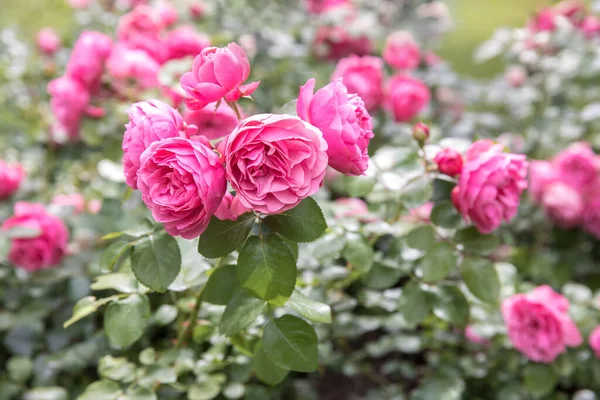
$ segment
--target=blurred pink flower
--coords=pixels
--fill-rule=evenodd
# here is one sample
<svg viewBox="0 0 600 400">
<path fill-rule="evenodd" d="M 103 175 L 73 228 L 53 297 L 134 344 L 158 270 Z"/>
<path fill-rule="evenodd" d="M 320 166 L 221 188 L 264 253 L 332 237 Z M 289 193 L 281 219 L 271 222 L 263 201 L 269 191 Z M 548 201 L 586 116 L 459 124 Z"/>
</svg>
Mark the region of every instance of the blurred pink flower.
<svg viewBox="0 0 600 400">
<path fill-rule="evenodd" d="M 53 28 L 44 28 L 39 31 L 36 37 L 37 46 L 43 54 L 50 56 L 60 49 L 61 45 L 61 39 Z"/>
<path fill-rule="evenodd" d="M 401 73 L 392 77 L 387 85 L 386 98 L 387 108 L 391 111 L 394 118 L 397 122 L 408 122 L 419 114 L 429 103 L 431 95 L 427 86 L 421 81 L 416 78 Z"/>
<path fill-rule="evenodd" d="M 13 194 L 18 190 L 22 182 L 25 177 L 25 172 L 20 164 L 9 164 L 3 160 L 0 159 L 0 200 L 10 197 Z"/>
<path fill-rule="evenodd" d="M 222 138 L 228 136 L 235 128 L 239 122 L 235 113 L 226 103 L 221 102 L 218 108 L 216 107 L 217 103 L 210 103 L 205 107 L 198 110 L 187 110 L 183 115 L 184 121 L 189 124 L 194 125 L 199 128 L 197 134 L 204 136 L 211 140 Z"/>
<path fill-rule="evenodd" d="M 166 38 L 166 44 L 168 51 L 168 60 L 175 59 L 184 58 L 189 56 L 194 57 L 198 55 L 205 48 L 211 45 L 210 40 L 207 36 L 198 32 L 192 26 L 181 26 L 169 32 Z"/>
<path fill-rule="evenodd" d="M 106 64 L 108 73 L 116 82 L 118 86 L 126 86 L 133 81 L 142 89 L 146 89 L 153 88 L 158 86 L 158 75 L 160 68 L 158 62 L 142 50 L 130 48 L 126 45 L 121 44 L 117 44 L 114 49 Z"/>
<path fill-rule="evenodd" d="M 342 82 L 348 89 L 349 94 L 358 94 L 365 104 L 367 110 L 372 111 L 378 107 L 382 100 L 383 96 L 382 88 L 383 86 L 383 60 L 378 57 L 366 56 L 360 57 L 353 55 L 339 61 L 332 75 L 332 80 L 342 78 Z"/>
<path fill-rule="evenodd" d="M 404 70 L 411 70 L 415 69 L 419 66 L 421 59 L 421 53 L 419 47 L 411 33 L 407 31 L 397 31 L 388 36 L 384 50 L 382 55 L 385 61 L 391 66 L 397 69 Z"/>
</svg>

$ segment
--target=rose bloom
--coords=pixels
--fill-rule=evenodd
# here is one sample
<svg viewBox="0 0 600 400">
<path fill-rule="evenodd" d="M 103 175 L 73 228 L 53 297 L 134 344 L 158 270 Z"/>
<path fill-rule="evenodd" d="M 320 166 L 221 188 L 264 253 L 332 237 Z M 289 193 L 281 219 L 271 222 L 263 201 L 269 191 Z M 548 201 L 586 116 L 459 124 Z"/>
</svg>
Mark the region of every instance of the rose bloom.
<svg viewBox="0 0 600 400">
<path fill-rule="evenodd" d="M 516 294 L 504 300 L 502 304 L 502 311 L 509 338 L 515 348 L 532 361 L 544 363 L 551 363 L 557 356 L 565 351 L 567 346 L 572 347 L 579 346 L 582 342 L 582 337 L 577 327 L 567 314 L 569 306 L 568 300 L 561 295 L 554 292 L 549 286 L 545 285 L 537 288 L 528 294 Z"/>
<path fill-rule="evenodd" d="M 431 212 L 433 208 L 434 204 L 433 202 L 427 202 L 419 206 L 411 209 L 410 208 L 409 214 L 411 218 L 419 222 L 424 222 L 426 223 L 430 222 Z"/>
<path fill-rule="evenodd" d="M 73 194 L 63 194 L 55 195 L 52 199 L 52 204 L 64 207 L 72 208 L 74 214 L 80 214 L 85 211 L 85 200 L 83 196 L 77 192 Z"/>
<path fill-rule="evenodd" d="M 25 172 L 21 165 L 17 164 L 12 165 L 0 159 L 0 199 L 4 199 L 10 196 L 18 190 L 22 182 L 25 177 Z"/>
<path fill-rule="evenodd" d="M 191 18 L 197 20 L 203 18 L 206 13 L 206 9 L 205 5 L 203 1 L 198 0 L 193 3 L 189 5 L 189 11 Z"/>
<path fill-rule="evenodd" d="M 520 87 L 526 82 L 527 78 L 527 72 L 525 68 L 521 66 L 512 66 L 506 70 L 505 79 L 509 86 L 515 88 Z"/>
<path fill-rule="evenodd" d="M 529 183 L 529 192 L 533 200 L 537 203 L 541 202 L 543 192 L 547 185 L 559 179 L 551 162 L 547 161 L 534 160 L 530 162 Z"/>
<path fill-rule="evenodd" d="M 61 46 L 61 39 L 53 28 L 43 28 L 37 33 L 36 39 L 37 45 L 41 52 L 49 56 L 53 55 Z"/>
<path fill-rule="evenodd" d="M 204 48 L 194 60 L 192 71 L 184 74 L 181 79 L 181 85 L 188 97 L 188 108 L 195 109 L 203 108 L 210 103 L 218 101 L 224 98 L 228 101 L 235 101 L 244 96 L 249 96 L 256 88 L 259 82 L 254 82 L 246 85 L 242 85 L 248 78 L 250 71 L 250 65 L 244 50 L 237 43 L 230 43 L 225 47 L 221 48 L 211 47 Z"/>
<path fill-rule="evenodd" d="M 108 73 L 115 81 L 118 86 L 127 86 L 130 82 L 134 82 L 138 85 L 140 89 L 146 89 L 153 88 L 158 86 L 158 74 L 161 67 L 156 60 L 151 57 L 144 51 L 127 47 L 126 45 L 118 44 L 114 49 L 106 64 Z"/>
<path fill-rule="evenodd" d="M 199 33 L 191 26 L 182 26 L 169 32 L 166 39 L 166 44 L 168 51 L 168 60 L 184 58 L 190 56 L 194 57 L 200 53 L 205 48 L 210 46 L 210 40 L 206 35 Z"/>
<path fill-rule="evenodd" d="M 313 40 L 313 52 L 318 58 L 330 60 L 337 60 L 352 55 L 362 56 L 370 54 L 373 50 L 373 44 L 370 38 L 364 34 L 351 34 L 345 26 L 338 25 L 336 26 L 324 25 L 318 27 Z"/>
<path fill-rule="evenodd" d="M 452 192 L 452 199 L 454 204 L 466 221 L 471 220 L 479 231 L 485 234 L 490 233 L 499 227 L 502 221 L 508 221 L 516 215 L 522 191 L 528 186 L 526 179 L 528 164 L 524 155 L 504 153 L 502 145 L 494 145 L 486 140 L 473 143 L 471 152 L 467 151 L 466 161 L 463 167 L 459 182 Z M 487 148 L 481 147 L 482 142 Z"/>
<path fill-rule="evenodd" d="M 581 30 L 588 39 L 591 39 L 596 36 L 600 35 L 600 18 L 594 15 L 588 15 L 583 21 L 580 28 Z"/>
<path fill-rule="evenodd" d="M 463 158 L 461 154 L 457 151 L 451 148 L 445 148 L 438 152 L 435 157 L 434 161 L 438 166 L 439 171 L 442 173 L 453 177 L 458 175 L 461 173 L 463 165 Z"/>
<path fill-rule="evenodd" d="M 592 186 L 596 181 L 599 176 L 600 159 L 593 151 L 588 143 L 583 142 L 579 142 L 570 145 L 569 147 L 556 155 L 553 160 L 556 171 L 561 180 L 568 183 L 577 189 L 583 190 Z"/>
<path fill-rule="evenodd" d="M 382 88 L 383 86 L 383 60 L 377 57 L 367 56 L 360 57 L 356 56 L 350 56 L 339 61 L 332 75 L 332 80 L 342 78 L 344 85 L 348 88 L 348 92 L 352 94 L 355 93 L 359 95 L 364 102 L 367 110 L 371 111 L 378 107 L 382 100 L 383 96 Z"/>
<path fill-rule="evenodd" d="M 387 39 L 385 47 L 382 55 L 384 60 L 391 66 L 397 69 L 406 70 L 412 70 L 418 67 L 421 59 L 421 55 L 419 47 L 411 33 L 406 31 L 398 31 L 391 34 Z"/>
<path fill-rule="evenodd" d="M 593 199 L 587 203 L 584 211 L 582 224 L 584 229 L 598 239 L 600 239 L 600 199 Z"/>
<path fill-rule="evenodd" d="M 221 220 L 230 220 L 235 221 L 241 215 L 248 211 L 249 211 L 240 201 L 238 196 L 235 196 L 228 192 L 226 192 L 221 203 L 218 208 L 215 212 L 215 217 Z"/>
<path fill-rule="evenodd" d="M 42 204 L 23 202 L 17 202 L 14 207 L 14 215 L 3 222 L 1 230 L 8 231 L 14 228 L 25 228 L 33 231 L 33 235 L 29 234 L 22 237 L 17 236 L 12 238 L 11 246 L 7 258 L 18 267 L 31 272 L 59 264 L 66 251 L 69 234 L 67 229 L 63 222 L 58 218 L 49 214 Z"/>
<path fill-rule="evenodd" d="M 162 39 L 161 35 L 164 28 L 164 24 L 158 10 L 146 5 L 138 5 L 130 12 L 121 17 L 117 29 L 117 37 L 120 42 L 127 44 L 128 47 L 144 51 L 159 63 L 165 62 L 167 55 L 167 49 Z"/>
<path fill-rule="evenodd" d="M 79 139 L 80 122 L 87 109 L 89 100 L 89 94 L 85 87 L 81 85 L 78 81 L 67 76 L 63 76 L 49 82 L 47 89 L 51 97 L 50 102 L 50 107 L 56 121 L 53 128 L 56 141 L 58 136 L 67 136 L 71 141 L 75 141 Z"/>
<path fill-rule="evenodd" d="M 177 22 L 178 18 L 177 10 L 167 1 L 161 1 L 155 8 L 161 21 L 164 27 L 168 27 L 172 25 Z"/>
<path fill-rule="evenodd" d="M 589 337 L 588 341 L 590 346 L 594 352 L 596 358 L 600 358 L 600 325 L 594 328 Z"/>
<path fill-rule="evenodd" d="M 184 138 L 173 137 L 152 143 L 141 155 L 137 183 L 142 195 L 142 199 L 150 210 L 155 220 L 164 224 L 165 229 L 171 236 L 181 236 L 187 239 L 193 239 L 201 235 L 209 224 L 211 218 L 221 203 L 227 187 L 225 170 L 216 153 L 206 138 L 200 138 L 194 141 Z"/>
<path fill-rule="evenodd" d="M 363 175 L 367 169 L 369 160 L 368 147 L 370 140 L 373 136 L 371 118 L 365 107 L 361 98 L 355 94 L 349 95 L 347 89 L 340 78 L 313 93 L 316 79 L 312 78 L 301 88 L 297 103 L 297 114 L 303 120 L 310 123 L 320 129 L 328 146 L 327 152 L 329 159 L 329 165 L 335 169 L 347 175 Z"/>
<path fill-rule="evenodd" d="M 556 27 L 555 21 L 556 13 L 552 8 L 548 7 L 539 12 L 535 17 L 529 24 L 529 29 L 534 32 L 547 31 L 553 31 Z"/>
<path fill-rule="evenodd" d="M 198 128 L 198 134 L 206 137 L 210 140 L 222 138 L 228 135 L 234 130 L 238 123 L 238 119 L 234 111 L 225 103 L 222 101 L 217 109 L 217 103 L 212 103 L 196 111 L 188 110 L 184 113 L 183 118 L 186 123 L 194 125 Z"/>
<path fill-rule="evenodd" d="M 100 85 L 105 62 L 112 50 L 112 41 L 110 37 L 102 33 L 93 31 L 84 31 L 77 40 L 66 66 L 66 75 L 78 81 L 91 92 L 96 91 Z"/>
<path fill-rule="evenodd" d="M 583 215 L 584 209 L 584 203 L 582 197 L 579 192 L 567 184 L 560 182 L 548 184 L 541 197 L 541 202 L 547 214 L 560 226 L 564 228 L 572 228 L 579 224 Z"/>
<path fill-rule="evenodd" d="M 327 143 L 318 129 L 296 117 L 288 115 L 260 114 L 244 119 L 228 137 L 225 148 L 227 175 L 242 204 L 252 210 L 267 214 L 276 214 L 293 208 L 305 198 L 317 192 L 322 184 L 328 162 Z"/>
<path fill-rule="evenodd" d="M 122 147 L 124 153 L 123 158 L 124 170 L 127 184 L 132 188 L 137 189 L 137 172 L 140 166 L 140 161 L 141 155 L 153 142 L 168 138 L 177 137 L 187 138 L 196 133 L 197 129 L 195 126 L 189 126 L 185 124 L 179 112 L 161 101 L 155 100 L 150 100 L 133 104 L 128 112 L 129 122 L 125 126 L 126 130 L 123 138 Z"/>
<path fill-rule="evenodd" d="M 346 5 L 350 4 L 350 0 L 304 0 L 304 5 L 307 11 L 313 14 L 320 14 L 330 10 L 337 7 Z"/>
<path fill-rule="evenodd" d="M 396 122 L 408 122 L 423 110 L 428 104 L 430 100 L 430 91 L 424 83 L 417 79 L 403 74 L 397 74 L 389 80 L 387 87 L 387 106 L 391 111 Z"/>
</svg>

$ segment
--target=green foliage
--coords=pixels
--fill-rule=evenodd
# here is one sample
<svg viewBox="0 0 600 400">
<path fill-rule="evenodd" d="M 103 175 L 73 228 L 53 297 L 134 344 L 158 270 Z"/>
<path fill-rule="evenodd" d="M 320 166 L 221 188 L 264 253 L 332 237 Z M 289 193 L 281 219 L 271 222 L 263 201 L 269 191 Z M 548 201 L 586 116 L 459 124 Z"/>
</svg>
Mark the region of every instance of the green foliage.
<svg viewBox="0 0 600 400">
<path fill-rule="evenodd" d="M 153 290 L 160 292 L 164 292 L 175 279 L 181 267 L 181 254 L 177 243 L 174 238 L 164 233 L 159 233 L 155 235 L 150 235 L 134 245 L 131 257 L 132 265 L 132 270 L 138 280 L 143 284 Z"/>
<path fill-rule="evenodd" d="M 315 240 L 321 236 L 327 228 L 327 224 L 319 207 L 315 201 L 310 197 L 305 199 L 297 206 L 292 209 L 279 214 L 268 216 L 264 219 L 264 223 L 272 230 L 296 242 L 310 242 Z"/>
<path fill-rule="evenodd" d="M 148 298 L 144 295 L 136 295 L 135 294 L 126 298 L 112 302 L 107 307 L 104 317 L 104 329 L 112 345 L 120 348 L 124 348 L 129 346 L 138 340 L 142 335 L 148 324 L 151 312 Z"/>
<path fill-rule="evenodd" d="M 225 256 L 238 248 L 246 239 L 251 230 L 255 220 L 255 215 L 251 213 L 247 213 L 240 216 L 236 221 L 224 220 L 220 220 L 213 216 L 209 225 L 199 239 L 198 246 L 199 253 L 209 258 L 216 258 Z"/>
<path fill-rule="evenodd" d="M 261 344 L 267 357 L 280 368 L 303 372 L 310 372 L 316 370 L 318 357 L 317 350 L 317 335 L 313 328 L 307 323 L 301 319 L 290 315 L 285 315 L 283 317 L 270 321 L 265 328 Z"/>
</svg>

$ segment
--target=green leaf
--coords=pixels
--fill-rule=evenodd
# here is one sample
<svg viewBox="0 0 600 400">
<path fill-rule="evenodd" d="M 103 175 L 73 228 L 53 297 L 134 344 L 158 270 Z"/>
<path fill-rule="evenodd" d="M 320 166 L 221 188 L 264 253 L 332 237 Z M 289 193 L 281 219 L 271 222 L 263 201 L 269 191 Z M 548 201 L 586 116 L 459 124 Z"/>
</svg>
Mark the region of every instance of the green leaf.
<svg viewBox="0 0 600 400">
<path fill-rule="evenodd" d="M 269 322 L 264 330 L 262 341 L 262 346 L 268 358 L 281 368 L 302 372 L 310 372 L 316 370 L 318 358 L 317 341 L 317 336 L 315 330 L 308 323 L 301 319 L 290 315 L 285 315 Z"/>
<path fill-rule="evenodd" d="M 24 356 L 12 356 L 6 363 L 6 369 L 11 380 L 18 382 L 24 382 L 28 380 L 31 375 L 33 368 L 33 364 L 32 360 L 28 357 Z"/>
<path fill-rule="evenodd" d="M 348 240 L 342 253 L 343 257 L 359 272 L 362 274 L 367 274 L 373 265 L 374 257 L 374 252 L 372 248 L 362 236 L 356 236 Z"/>
<path fill-rule="evenodd" d="M 434 315 L 443 320 L 457 326 L 457 327 L 464 328 L 469 323 L 470 311 L 469 304 L 463 294 L 458 287 L 449 285 L 441 285 L 434 292 L 435 298 L 433 308 Z"/>
<path fill-rule="evenodd" d="M 312 198 L 308 197 L 292 209 L 279 214 L 267 216 L 263 221 L 270 229 L 296 242 L 310 242 L 319 238 L 325 231 L 327 227 L 325 219 L 319 206 Z"/>
<path fill-rule="evenodd" d="M 143 284 L 153 290 L 160 292 L 166 291 L 168 287 L 176 278 L 181 268 L 181 255 L 179 247 L 174 238 L 165 233 L 149 236 L 147 240 L 142 241 L 134 246 L 131 258 L 132 264 L 132 269 L 137 279 Z"/>
<path fill-rule="evenodd" d="M 554 372 L 551 365 L 537 364 L 527 363 L 523 372 L 523 384 L 529 393 L 536 398 L 539 398 L 551 393 L 554 389 L 557 383 L 557 377 Z"/>
<path fill-rule="evenodd" d="M 363 279 L 364 284 L 369 288 L 379 290 L 387 289 L 393 287 L 401 277 L 407 274 L 399 265 L 392 266 L 387 263 L 379 262 L 375 262 L 367 274 Z"/>
<path fill-rule="evenodd" d="M 401 202 L 408 208 L 412 208 L 420 206 L 429 200 L 433 193 L 432 183 L 431 182 L 427 175 L 419 175 L 408 182 L 402 190 L 400 197 Z"/>
<path fill-rule="evenodd" d="M 37 387 L 27 391 L 23 395 L 19 400 L 65 400 L 70 399 L 68 392 L 64 388 L 55 386 L 50 386 L 46 387 Z M 3 382 L 0 386 L 0 395 L 5 395 L 4 388 L 10 389 L 9 385 Z M 16 397 L 9 396 L 6 398 L 11 399 L 16 399 Z M 20 393 L 19 389 L 16 393 Z"/>
<path fill-rule="evenodd" d="M 88 386 L 84 392 L 76 399 L 81 400 L 116 400 L 122 393 L 121 387 L 117 383 L 107 380 L 103 380 L 92 383 Z"/>
<path fill-rule="evenodd" d="M 406 238 L 407 245 L 412 248 L 422 250 L 427 250 L 431 248 L 436 242 L 436 235 L 434 229 L 429 225 L 421 225 L 409 232 Z"/>
<path fill-rule="evenodd" d="M 471 226 L 457 231 L 454 237 L 455 242 L 464 246 L 465 250 L 478 253 L 489 253 L 497 249 L 500 243 L 499 237 L 495 235 L 488 235 L 482 234 L 473 226 Z"/>
<path fill-rule="evenodd" d="M 249 234 L 255 221 L 256 217 L 253 213 L 247 213 L 238 217 L 237 221 L 225 220 L 220 220 L 213 216 L 207 228 L 199 238 L 198 247 L 198 252 L 208 258 L 216 258 L 225 256 L 235 250 L 245 241 Z"/>
<path fill-rule="evenodd" d="M 298 291 L 294 291 L 287 305 L 304 317 L 314 322 L 321 323 L 332 323 L 331 309 L 328 305 L 308 298 Z"/>
<path fill-rule="evenodd" d="M 83 318 L 90 315 L 98 310 L 98 308 L 112 301 L 118 300 L 120 296 L 113 296 L 101 299 L 97 299 L 93 296 L 89 296 L 81 299 L 75 304 L 72 317 L 63 324 L 63 327 L 66 328 Z"/>
<path fill-rule="evenodd" d="M 460 377 L 439 375 L 435 375 L 425 379 L 420 383 L 418 388 L 413 391 L 410 398 L 412 400 L 462 400 L 465 389 L 465 383 Z"/>
<path fill-rule="evenodd" d="M 434 208 L 432 209 L 430 218 L 433 224 L 440 227 L 449 228 L 455 228 L 459 224 L 461 220 L 461 216 L 455 208 L 451 201 L 442 201 L 434 206 Z"/>
<path fill-rule="evenodd" d="M 138 283 L 134 276 L 130 273 L 111 273 L 99 276 L 95 278 L 95 282 L 91 284 L 91 290 L 102 290 L 113 289 L 122 293 L 134 293 L 138 291 Z"/>
<path fill-rule="evenodd" d="M 137 238 L 150 234 L 153 230 L 153 226 L 151 221 L 145 218 L 140 224 L 132 228 L 117 232 L 113 232 L 106 235 L 101 238 L 103 240 L 110 240 L 124 235 L 132 237 Z"/>
<path fill-rule="evenodd" d="M 120 381 L 126 383 L 132 382 L 135 377 L 136 368 L 135 364 L 127 361 L 127 358 L 123 357 L 116 358 L 109 355 L 99 359 L 98 372 L 101 377 L 116 381 Z"/>
<path fill-rule="evenodd" d="M 348 194 L 352 197 L 363 197 L 369 194 L 373 189 L 377 181 L 375 177 L 355 176 L 350 176 L 344 175 L 342 179 L 345 188 Z"/>
<path fill-rule="evenodd" d="M 297 270 L 293 254 L 288 246 L 275 234 L 268 234 L 261 236 L 251 236 L 246 242 L 239 254 L 236 273 L 241 286 L 247 289 L 256 297 L 277 305 L 283 305 L 291 295 L 295 286 Z"/>
<path fill-rule="evenodd" d="M 131 248 L 132 244 L 128 242 L 119 241 L 111 243 L 106 249 L 101 256 L 100 261 L 100 266 L 112 271 L 115 265 L 124 254 Z"/>
<path fill-rule="evenodd" d="M 243 289 L 239 288 L 227 305 L 221 319 L 219 326 L 219 332 L 224 335 L 230 336 L 242 330 L 252 323 L 262 312 L 266 306 L 265 302 L 252 296 Z"/>
<path fill-rule="evenodd" d="M 157 397 L 155 393 L 147 389 L 140 387 L 133 387 L 128 389 L 124 396 L 118 399 L 121 400 L 157 400 Z"/>
<path fill-rule="evenodd" d="M 482 301 L 493 304 L 497 304 L 500 294 L 500 282 L 498 274 L 492 262 L 485 259 L 464 258 L 460 269 L 462 278 L 470 292 Z"/>
<path fill-rule="evenodd" d="M 279 235 L 279 236 L 282 240 L 282 241 L 286 243 L 292 252 L 294 257 L 294 260 L 297 262 L 299 254 L 299 247 L 298 243 L 294 241 L 283 236 Z"/>
<path fill-rule="evenodd" d="M 227 265 L 218 268 L 211 274 L 205 287 L 202 297 L 203 301 L 213 304 L 222 305 L 226 305 L 231 299 L 240 286 L 236 274 L 236 266 L 232 265 Z"/>
<path fill-rule="evenodd" d="M 414 325 L 418 324 L 428 317 L 431 311 L 427 296 L 427 295 L 420 287 L 418 282 L 414 281 L 411 281 L 403 286 L 401 296 L 399 300 L 399 309 L 405 321 L 409 324 Z"/>
<path fill-rule="evenodd" d="M 290 115 L 297 116 L 297 99 L 295 99 L 288 102 L 282 106 L 279 110 L 278 114 L 286 114 Z"/>
<path fill-rule="evenodd" d="M 140 295 L 134 294 L 124 299 L 111 303 L 107 308 L 104 317 L 104 329 L 111 344 L 117 347 L 122 348 L 128 347 L 141 337 L 150 319 L 150 305 L 148 299 L 145 295 Z"/>
<path fill-rule="evenodd" d="M 458 257 L 454 248 L 451 244 L 443 242 L 437 244 L 429 249 L 421 261 L 420 266 L 423 276 L 423 280 L 427 282 L 434 282 L 447 276 L 456 266 L 458 259 Z"/>
<path fill-rule="evenodd" d="M 262 343 L 259 343 L 256 348 L 254 356 L 254 367 L 257 377 L 263 382 L 270 386 L 274 386 L 282 382 L 286 378 L 289 373 L 289 370 L 280 367 L 274 364 L 267 356 L 262 347 Z"/>
<path fill-rule="evenodd" d="M 213 379 L 208 380 L 200 383 L 196 383 L 190 386 L 188 393 L 188 400 L 209 400 L 213 399 L 217 397 L 221 391 L 221 385 L 217 381 Z"/>
<path fill-rule="evenodd" d="M 156 311 L 151 318 L 151 324 L 159 326 L 165 326 L 173 322 L 176 318 L 178 314 L 178 310 L 177 307 L 169 304 L 162 304 Z"/>
</svg>

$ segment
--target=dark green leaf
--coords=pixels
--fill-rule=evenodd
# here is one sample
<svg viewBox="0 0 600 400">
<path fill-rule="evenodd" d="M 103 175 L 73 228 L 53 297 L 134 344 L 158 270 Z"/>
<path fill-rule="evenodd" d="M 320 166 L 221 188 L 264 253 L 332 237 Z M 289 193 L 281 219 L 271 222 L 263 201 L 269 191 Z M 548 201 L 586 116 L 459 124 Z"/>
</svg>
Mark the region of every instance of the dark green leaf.
<svg viewBox="0 0 600 400">
<path fill-rule="evenodd" d="M 422 225 L 414 229 L 407 235 L 406 239 L 407 245 L 415 249 L 426 250 L 432 247 L 436 242 L 436 237 L 434 229 L 429 225 Z"/>
<path fill-rule="evenodd" d="M 457 231 L 454 237 L 455 242 L 464 246 L 465 250 L 480 253 L 488 253 L 494 251 L 499 246 L 500 242 L 498 236 L 481 234 L 474 226 L 471 226 Z"/>
<path fill-rule="evenodd" d="M 308 197 L 292 209 L 279 214 L 266 216 L 264 223 L 272 230 L 296 242 L 310 242 L 316 240 L 325 232 L 327 225 L 320 208 L 312 198 Z"/>
<path fill-rule="evenodd" d="M 118 241 L 110 244 L 103 253 L 100 259 L 100 265 L 108 270 L 112 271 L 115 265 L 119 260 L 126 252 L 132 245 L 131 243 L 122 241 Z"/>
<path fill-rule="evenodd" d="M 238 289 L 227 305 L 221 319 L 219 327 L 219 332 L 224 335 L 230 336 L 242 330 L 252 323 L 262 312 L 266 306 L 265 302 L 252 296 L 243 289 Z"/>
<path fill-rule="evenodd" d="M 363 280 L 365 284 L 368 288 L 379 290 L 391 288 L 395 285 L 402 276 L 406 275 L 406 272 L 398 266 L 394 267 L 380 262 L 375 262 Z"/>
<path fill-rule="evenodd" d="M 137 279 L 143 284 L 153 290 L 160 292 L 164 292 L 177 276 L 181 267 L 181 255 L 179 247 L 174 238 L 165 233 L 158 233 L 160 234 L 150 236 L 145 240 L 139 243 L 134 246 L 131 258 L 132 264 L 132 269 Z"/>
<path fill-rule="evenodd" d="M 344 186 L 348 194 L 352 197 L 363 197 L 369 194 L 373 189 L 377 181 L 374 177 L 356 176 L 350 176 L 344 175 L 342 179 L 343 179 Z"/>
<path fill-rule="evenodd" d="M 6 363 L 6 369 L 11 380 L 18 382 L 24 382 L 28 380 L 31 375 L 33 368 L 33 364 L 32 360 L 28 357 L 24 356 L 12 356 Z"/>
<path fill-rule="evenodd" d="M 462 278 L 470 292 L 482 301 L 493 304 L 497 304 L 500 293 L 500 281 L 496 269 L 491 261 L 484 259 L 465 258 L 462 263 L 460 268 Z"/>
<path fill-rule="evenodd" d="M 469 321 L 470 311 L 469 304 L 463 294 L 457 286 L 443 285 L 434 291 L 435 299 L 433 309 L 434 314 L 439 318 L 456 326 L 462 328 L 466 327 Z"/>
<path fill-rule="evenodd" d="M 111 273 L 99 276 L 95 278 L 95 282 L 91 284 L 91 290 L 103 290 L 112 289 L 124 293 L 133 293 L 138 291 L 138 283 L 134 276 L 130 273 Z"/>
<path fill-rule="evenodd" d="M 352 265 L 354 269 L 362 274 L 366 274 L 372 267 L 374 259 L 374 252 L 372 248 L 363 237 L 358 236 L 348 239 L 342 254 L 345 259 Z"/>
<path fill-rule="evenodd" d="M 239 287 L 239 283 L 236 274 L 236 266 L 232 265 L 227 265 L 218 268 L 211 274 L 207 283 L 206 284 L 202 298 L 205 301 L 212 304 L 225 305 L 230 301 L 236 291 Z"/>
<path fill-rule="evenodd" d="M 297 242 L 293 241 L 292 240 L 280 235 L 279 237 L 286 243 L 292 252 L 294 256 L 294 260 L 297 262 L 299 254 L 299 246 Z"/>
<path fill-rule="evenodd" d="M 213 216 L 207 228 L 199 238 L 198 247 L 199 253 L 208 258 L 216 258 L 225 256 L 235 250 L 245 241 L 249 234 L 255 221 L 256 216 L 251 213 L 247 213 L 238 217 L 237 221 L 225 220 L 220 220 Z"/>
<path fill-rule="evenodd" d="M 458 259 L 455 249 L 451 244 L 443 242 L 437 244 L 427 251 L 420 264 L 423 276 L 423 280 L 427 282 L 433 282 L 447 276 L 456 266 Z"/>
<path fill-rule="evenodd" d="M 332 323 L 331 308 L 326 304 L 312 300 L 297 291 L 294 291 L 287 305 L 304 317 L 314 322 L 321 323 Z"/>
<path fill-rule="evenodd" d="M 133 381 L 135 377 L 136 365 L 127 361 L 127 358 L 123 357 L 116 358 L 111 356 L 105 356 L 99 360 L 98 368 L 98 372 L 101 377 L 116 381 L 121 381 L 127 383 Z"/>
<path fill-rule="evenodd" d="M 417 207 L 425 203 L 431 198 L 433 191 L 432 185 L 427 175 L 419 175 L 408 182 L 402 190 L 400 199 L 407 208 L 412 208 Z"/>
<path fill-rule="evenodd" d="M 528 363 L 525 367 L 523 374 L 523 383 L 529 393 L 536 398 L 542 397 L 552 392 L 557 384 L 557 377 L 554 372 L 551 365 L 537 364 Z"/>
<path fill-rule="evenodd" d="M 460 222 L 461 216 L 455 208 L 451 201 L 442 201 L 434 206 L 434 208 L 432 209 L 430 218 L 433 223 L 438 226 L 446 228 L 455 228 Z"/>
<path fill-rule="evenodd" d="M 240 252 L 236 272 L 240 285 L 249 290 L 254 296 L 277 305 L 283 305 L 291 295 L 295 286 L 296 278 L 296 266 L 293 255 L 289 247 L 275 234 L 268 234 L 261 236 L 250 236 Z"/>
<path fill-rule="evenodd" d="M 263 382 L 270 386 L 274 386 L 280 383 L 285 379 L 289 372 L 289 370 L 280 367 L 274 364 L 266 355 L 266 354 L 262 348 L 262 344 L 260 342 L 255 350 L 254 361 L 254 367 L 257 377 Z"/>
<path fill-rule="evenodd" d="M 264 350 L 268 358 L 281 368 L 302 372 L 310 372 L 316 370 L 318 358 L 317 341 L 317 336 L 315 331 L 308 323 L 301 319 L 290 315 L 284 315 L 283 317 L 270 321 L 265 328 L 263 333 L 262 344 Z"/>
<path fill-rule="evenodd" d="M 121 348 L 127 347 L 139 339 L 142 335 L 150 319 L 150 305 L 148 299 L 145 295 L 140 295 L 134 294 L 124 299 L 113 302 L 107 307 L 104 317 L 104 329 L 111 343 L 115 346 Z"/>
<path fill-rule="evenodd" d="M 403 286 L 401 296 L 399 300 L 399 310 L 406 322 L 412 325 L 420 324 L 431 312 L 426 293 L 420 288 L 418 282 L 411 281 Z"/>
</svg>

